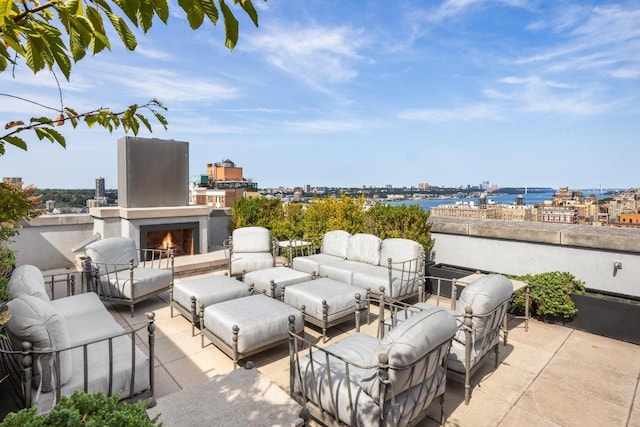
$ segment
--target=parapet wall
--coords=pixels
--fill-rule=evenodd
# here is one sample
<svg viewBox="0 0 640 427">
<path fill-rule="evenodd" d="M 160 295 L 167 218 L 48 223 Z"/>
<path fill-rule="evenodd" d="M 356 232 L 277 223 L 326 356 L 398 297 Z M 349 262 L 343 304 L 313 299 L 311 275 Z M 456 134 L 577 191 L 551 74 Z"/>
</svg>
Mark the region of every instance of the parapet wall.
<svg viewBox="0 0 640 427">
<path fill-rule="evenodd" d="M 610 293 L 640 297 L 640 283 L 637 279 L 640 275 L 640 230 L 635 229 L 525 222 L 456 218 L 430 217 L 432 235 L 435 240 L 432 260 L 438 263 L 455 265 L 480 270 L 512 274 L 540 273 L 550 271 L 567 271 L 584 281 L 589 289 Z M 622 269 L 614 269 L 614 263 L 621 263 Z"/>
</svg>

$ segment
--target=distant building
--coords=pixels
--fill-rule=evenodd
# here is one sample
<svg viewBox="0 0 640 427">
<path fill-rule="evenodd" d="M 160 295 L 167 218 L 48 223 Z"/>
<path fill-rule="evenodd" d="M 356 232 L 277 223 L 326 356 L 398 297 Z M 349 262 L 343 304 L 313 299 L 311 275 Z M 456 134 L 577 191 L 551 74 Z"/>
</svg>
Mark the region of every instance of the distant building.
<svg viewBox="0 0 640 427">
<path fill-rule="evenodd" d="M 22 189 L 23 185 L 23 182 L 21 177 L 3 177 L 3 182 L 6 183 L 15 185 L 18 189 Z"/>
<path fill-rule="evenodd" d="M 220 162 L 207 164 L 207 173 L 206 178 L 202 175 L 198 175 L 192 179 L 190 191 L 190 199 L 193 204 L 204 205 L 208 205 L 217 208 L 229 208 L 235 200 L 244 197 L 260 197 L 257 188 L 257 184 L 250 179 L 244 178 L 243 173 L 243 168 L 236 166 L 232 161 L 227 159 Z"/>
<path fill-rule="evenodd" d="M 539 211 L 540 221 L 543 222 L 555 223 L 572 224 L 578 224 L 578 212 L 576 208 L 571 206 L 543 206 Z"/>
<path fill-rule="evenodd" d="M 46 210 L 51 212 L 52 211 L 55 209 L 55 201 L 53 200 L 48 200 L 45 202 L 45 206 Z"/>
<path fill-rule="evenodd" d="M 431 186 L 429 183 L 423 182 L 422 183 L 418 183 L 418 189 L 422 190 L 426 190 L 427 191 L 431 190 Z"/>
<path fill-rule="evenodd" d="M 106 197 L 105 186 L 105 180 L 103 177 L 99 177 L 95 179 L 95 200 L 99 200 Z"/>
</svg>

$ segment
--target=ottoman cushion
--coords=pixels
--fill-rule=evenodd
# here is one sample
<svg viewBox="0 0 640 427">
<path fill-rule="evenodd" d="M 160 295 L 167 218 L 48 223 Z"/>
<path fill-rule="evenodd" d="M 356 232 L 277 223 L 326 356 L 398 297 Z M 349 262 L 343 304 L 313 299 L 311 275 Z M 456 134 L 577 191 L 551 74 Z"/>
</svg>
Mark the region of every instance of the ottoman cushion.
<svg viewBox="0 0 640 427">
<path fill-rule="evenodd" d="M 207 277 L 190 280 L 175 280 L 173 292 L 173 300 L 186 309 L 190 309 L 191 305 L 191 296 L 196 296 L 196 309 L 201 303 L 205 306 L 237 298 L 249 296 L 249 289 L 246 284 L 238 280 L 222 275 L 217 276 Z"/>
<path fill-rule="evenodd" d="M 366 291 L 361 288 L 343 283 L 327 278 L 321 278 L 315 280 L 291 286 L 286 290 L 284 301 L 287 304 L 300 309 L 302 305 L 305 305 L 305 314 L 322 321 L 322 301 L 326 300 L 328 306 L 327 321 L 331 322 L 355 312 L 355 295 L 360 294 L 363 301 Z"/>
<path fill-rule="evenodd" d="M 204 320 L 205 327 L 228 345 L 232 347 L 232 328 L 235 324 L 239 327 L 238 340 L 238 352 L 242 354 L 287 338 L 288 334 L 288 316 L 295 315 L 295 332 L 301 332 L 304 327 L 304 322 L 300 311 L 279 301 L 264 295 L 255 295 L 222 302 L 205 307 Z"/>
<path fill-rule="evenodd" d="M 246 273 L 244 277 L 244 282 L 248 284 L 253 284 L 255 293 L 261 292 L 273 297 L 279 297 L 282 293 L 282 289 L 288 286 L 312 280 L 312 275 L 308 273 L 294 270 L 286 267 L 274 267 Z M 275 291 L 275 295 L 271 295 L 271 279 L 275 282 L 276 286 Z"/>
</svg>

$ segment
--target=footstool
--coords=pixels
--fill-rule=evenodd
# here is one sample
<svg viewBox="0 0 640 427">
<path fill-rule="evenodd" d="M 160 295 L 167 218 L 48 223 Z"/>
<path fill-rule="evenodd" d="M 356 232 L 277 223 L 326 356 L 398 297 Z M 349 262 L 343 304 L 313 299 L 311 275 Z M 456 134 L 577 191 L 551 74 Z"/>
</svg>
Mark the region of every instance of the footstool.
<svg viewBox="0 0 640 427">
<path fill-rule="evenodd" d="M 273 298 L 281 298 L 283 289 L 288 286 L 309 281 L 314 277 L 311 274 L 299 271 L 286 267 L 279 266 L 270 268 L 258 270 L 246 273 L 243 279 L 246 284 L 253 284 L 255 293 L 261 292 Z"/>
<path fill-rule="evenodd" d="M 304 322 L 302 313 L 295 308 L 262 294 L 257 294 L 251 296 L 230 300 L 205 307 L 200 304 L 201 346 L 204 347 L 204 337 L 208 338 L 213 344 L 234 360 L 234 366 L 241 359 L 288 341 L 289 316 L 295 316 L 295 328 L 297 333 L 302 333 L 304 329 Z"/>
<path fill-rule="evenodd" d="M 191 280 L 184 280 L 176 279 L 174 284 L 169 293 L 170 299 L 171 317 L 174 317 L 174 308 L 192 323 L 192 336 L 195 336 L 195 326 L 199 324 L 199 318 L 197 309 L 201 303 L 205 306 L 237 298 L 244 297 L 251 295 L 252 291 L 247 284 L 233 278 L 223 275 L 217 275 L 215 276 L 204 277 Z"/>
<path fill-rule="evenodd" d="M 366 290 L 360 287 L 354 286 L 328 278 L 321 278 L 287 287 L 284 293 L 284 302 L 293 307 L 300 308 L 303 313 L 305 321 L 322 328 L 323 342 L 326 342 L 326 329 L 346 321 L 358 315 L 367 305 L 361 306 L 361 294 L 365 292 L 366 299 Z"/>
</svg>

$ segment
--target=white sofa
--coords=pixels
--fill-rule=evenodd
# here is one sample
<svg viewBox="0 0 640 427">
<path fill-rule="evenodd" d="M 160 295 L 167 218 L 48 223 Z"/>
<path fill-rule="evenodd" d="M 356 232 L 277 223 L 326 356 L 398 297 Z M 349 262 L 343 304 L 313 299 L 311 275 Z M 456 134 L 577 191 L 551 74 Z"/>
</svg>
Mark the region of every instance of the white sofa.
<svg viewBox="0 0 640 427">
<path fill-rule="evenodd" d="M 312 255 L 295 257 L 292 261 L 293 269 L 329 278 L 377 293 L 383 287 L 384 295 L 400 300 L 417 295 L 422 300 L 424 284 L 424 268 L 425 258 L 423 246 L 412 240 L 400 238 L 388 238 L 383 240 L 374 235 L 361 233 L 352 235 L 342 230 L 336 230 L 324 233 L 320 253 Z"/>
<path fill-rule="evenodd" d="M 2 344 L 2 362 L 9 371 L 15 374 L 12 379 L 24 407 L 37 406 L 39 413 L 47 413 L 59 400 L 61 395 L 70 396 L 75 390 L 93 393 L 102 392 L 109 396 L 119 392 L 122 400 L 153 399 L 153 364 L 148 363 L 153 356 L 154 325 L 152 313 L 148 315 L 149 357 L 131 343 L 139 330 L 125 331 L 115 320 L 107 310 L 96 293 L 91 292 L 50 300 L 45 288 L 43 277 L 39 269 L 30 265 L 24 265 L 15 269 L 8 284 L 8 292 L 11 298 L 8 304 L 11 317 L 6 326 L 6 337 Z"/>
</svg>

